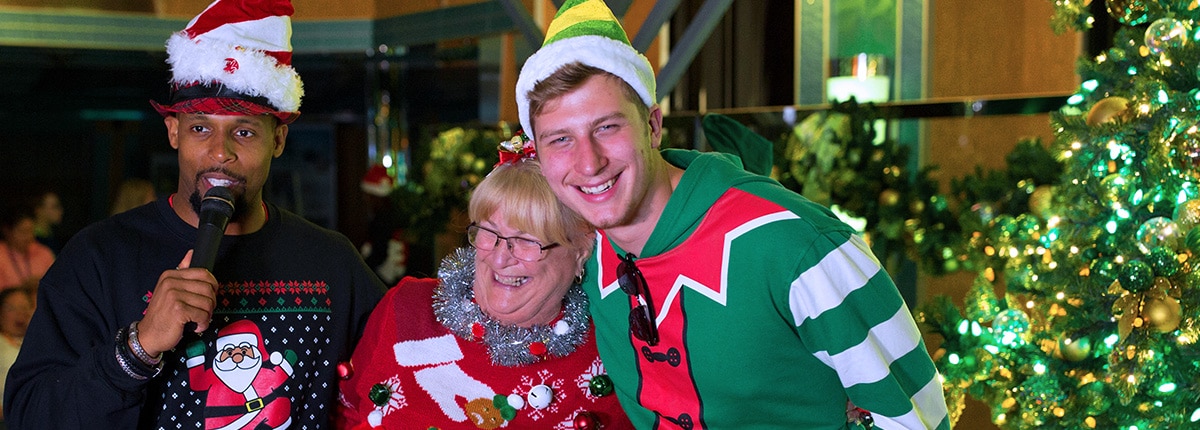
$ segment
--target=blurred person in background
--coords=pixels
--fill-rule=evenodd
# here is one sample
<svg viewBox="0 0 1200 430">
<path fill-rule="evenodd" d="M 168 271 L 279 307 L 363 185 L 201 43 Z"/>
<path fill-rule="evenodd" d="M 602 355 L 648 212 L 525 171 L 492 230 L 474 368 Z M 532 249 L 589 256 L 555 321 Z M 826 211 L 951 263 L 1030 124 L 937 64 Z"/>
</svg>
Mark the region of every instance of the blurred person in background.
<svg viewBox="0 0 1200 430">
<path fill-rule="evenodd" d="M 34 195 L 28 204 L 33 208 L 34 220 L 34 229 L 36 240 L 49 248 L 55 253 L 59 252 L 65 240 L 56 229 L 62 222 L 64 211 L 59 194 L 52 190 L 46 189 Z"/>
<path fill-rule="evenodd" d="M 11 288 L 0 291 L 0 390 L 6 383 L 8 373 L 19 352 L 31 317 L 34 310 L 33 291 L 22 288 Z M 0 428 L 4 428 L 3 414 L 0 410 Z"/>
<path fill-rule="evenodd" d="M 153 184 L 148 180 L 137 178 L 132 178 L 124 181 L 119 187 L 110 210 L 110 215 L 114 215 L 125 211 L 154 201 L 157 197 Z"/>
<path fill-rule="evenodd" d="M 35 217 L 32 210 L 23 206 L 15 206 L 4 209 L 0 217 L 0 268 L 0 289 L 19 288 L 36 288 L 38 282 L 47 271 L 55 259 L 53 251 L 48 247 L 35 239 Z"/>
</svg>

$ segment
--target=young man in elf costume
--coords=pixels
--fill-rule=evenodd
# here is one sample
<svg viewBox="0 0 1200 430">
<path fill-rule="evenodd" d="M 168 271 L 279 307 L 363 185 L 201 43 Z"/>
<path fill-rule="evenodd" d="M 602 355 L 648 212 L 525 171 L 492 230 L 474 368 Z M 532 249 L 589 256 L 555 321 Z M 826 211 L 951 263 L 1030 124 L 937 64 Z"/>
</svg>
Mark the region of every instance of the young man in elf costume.
<svg viewBox="0 0 1200 430">
<path fill-rule="evenodd" d="M 559 9 L 542 47 L 525 62 L 518 80 L 516 94 L 522 127 L 533 139 L 546 177 L 557 197 L 600 229 L 596 249 L 587 266 L 584 285 L 595 321 L 600 352 L 624 407 L 638 428 L 739 428 L 838 429 L 856 425 L 849 412 L 864 408 L 880 429 L 950 427 L 939 377 L 907 306 L 865 243 L 832 213 L 763 176 L 746 172 L 737 156 L 661 148 L 662 112 L 656 104 L 655 81 L 649 61 L 631 47 L 624 31 L 602 0 L 569 0 Z"/>
<path fill-rule="evenodd" d="M 164 117 L 169 143 L 178 153 L 179 171 L 177 191 L 153 203 L 112 216 L 75 234 L 42 280 L 36 310 L 5 390 L 5 417 L 13 428 L 45 429 L 226 428 L 329 428 L 341 362 L 348 360 L 370 313 L 385 289 L 344 236 L 311 223 L 264 200 L 263 191 L 272 160 L 283 153 L 290 123 L 298 117 L 303 85 L 291 64 L 291 4 L 286 0 L 218 0 L 167 41 L 168 62 L 172 65 L 171 100 L 152 104 Z M 228 189 L 236 204 L 213 263 L 192 265 L 192 250 L 201 231 L 201 197 L 217 185 Z"/>
</svg>

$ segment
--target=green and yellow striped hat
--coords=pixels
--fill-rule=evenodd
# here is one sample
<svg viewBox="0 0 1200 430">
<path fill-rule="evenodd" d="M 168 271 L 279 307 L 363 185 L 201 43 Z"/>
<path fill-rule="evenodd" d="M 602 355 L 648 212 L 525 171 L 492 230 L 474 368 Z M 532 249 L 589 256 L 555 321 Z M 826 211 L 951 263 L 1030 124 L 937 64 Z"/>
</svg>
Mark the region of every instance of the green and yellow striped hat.
<svg viewBox="0 0 1200 430">
<path fill-rule="evenodd" d="M 555 72 L 563 65 L 577 62 L 604 70 L 621 78 L 635 90 L 647 107 L 653 105 L 656 101 L 654 72 L 648 60 L 633 48 L 623 28 L 603 0 L 568 0 L 561 7 L 547 29 L 547 35 L 542 47 L 527 59 L 521 70 L 516 87 L 516 97 L 521 124 L 525 133 L 530 136 L 536 135 L 531 127 L 528 95 L 535 85 Z"/>
</svg>

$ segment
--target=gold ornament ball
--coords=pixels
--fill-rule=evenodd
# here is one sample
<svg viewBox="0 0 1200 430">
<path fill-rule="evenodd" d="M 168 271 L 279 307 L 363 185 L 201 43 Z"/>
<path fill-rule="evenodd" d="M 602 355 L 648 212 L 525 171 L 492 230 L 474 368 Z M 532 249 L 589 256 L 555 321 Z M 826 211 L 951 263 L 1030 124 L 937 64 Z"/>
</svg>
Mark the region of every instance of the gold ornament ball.
<svg viewBox="0 0 1200 430">
<path fill-rule="evenodd" d="M 1066 361 L 1075 362 L 1081 361 L 1089 357 L 1091 352 L 1091 346 L 1090 341 L 1087 337 L 1083 337 L 1075 339 L 1064 335 L 1059 341 L 1059 352 Z"/>
<path fill-rule="evenodd" d="M 1030 195 L 1028 203 L 1031 213 L 1040 217 L 1046 218 L 1046 212 L 1051 208 L 1054 191 L 1053 187 L 1049 185 L 1042 185 L 1035 188 Z"/>
<path fill-rule="evenodd" d="M 914 215 L 918 215 L 923 213 L 925 209 L 925 205 L 924 201 L 917 199 L 910 202 L 909 207 L 910 212 Z"/>
<path fill-rule="evenodd" d="M 1200 223 L 1200 199 L 1194 199 L 1183 202 L 1177 205 L 1174 211 L 1173 218 L 1182 233 L 1185 233 L 1193 229 L 1193 227 Z"/>
<path fill-rule="evenodd" d="M 1175 330 L 1179 326 L 1181 319 L 1180 313 L 1181 309 L 1179 302 L 1175 299 L 1170 297 L 1158 297 L 1147 300 L 1142 309 L 1142 313 L 1149 323 L 1152 328 L 1161 333 L 1167 333 Z"/>
<path fill-rule="evenodd" d="M 901 196 L 899 192 L 895 190 L 891 189 L 886 189 L 881 192 L 879 196 L 879 205 L 886 207 L 891 207 L 896 205 L 900 202 Z"/>
<path fill-rule="evenodd" d="M 1125 98 L 1117 96 L 1111 96 L 1097 102 L 1089 111 L 1086 118 L 1086 124 L 1089 126 L 1095 126 L 1106 123 L 1125 113 L 1128 109 L 1129 100 Z"/>
<path fill-rule="evenodd" d="M 1106 9 L 1110 15 L 1122 24 L 1132 26 L 1142 24 L 1147 21 L 1147 6 L 1145 0 L 1106 0 Z"/>
</svg>

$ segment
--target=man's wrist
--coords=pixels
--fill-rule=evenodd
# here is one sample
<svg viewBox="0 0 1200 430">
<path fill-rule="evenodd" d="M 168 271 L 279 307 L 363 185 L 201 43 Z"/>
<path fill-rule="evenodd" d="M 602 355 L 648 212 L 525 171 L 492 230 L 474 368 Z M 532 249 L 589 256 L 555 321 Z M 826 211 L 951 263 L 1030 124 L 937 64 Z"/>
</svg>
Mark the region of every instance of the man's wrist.
<svg viewBox="0 0 1200 430">
<path fill-rule="evenodd" d="M 144 364 L 150 367 L 154 367 L 160 363 L 162 359 L 162 351 L 155 356 L 150 356 L 141 344 L 138 335 L 139 334 L 138 327 L 140 321 L 135 321 L 130 324 L 128 331 L 128 345 L 134 356 Z"/>
<path fill-rule="evenodd" d="M 136 357 L 130 345 L 129 337 L 130 327 L 122 327 L 118 332 L 116 337 L 115 354 L 115 358 L 120 367 L 127 375 L 136 380 L 143 381 L 155 377 L 161 372 L 163 365 L 161 359 L 157 364 L 149 365 L 143 362 L 140 358 Z"/>
</svg>

